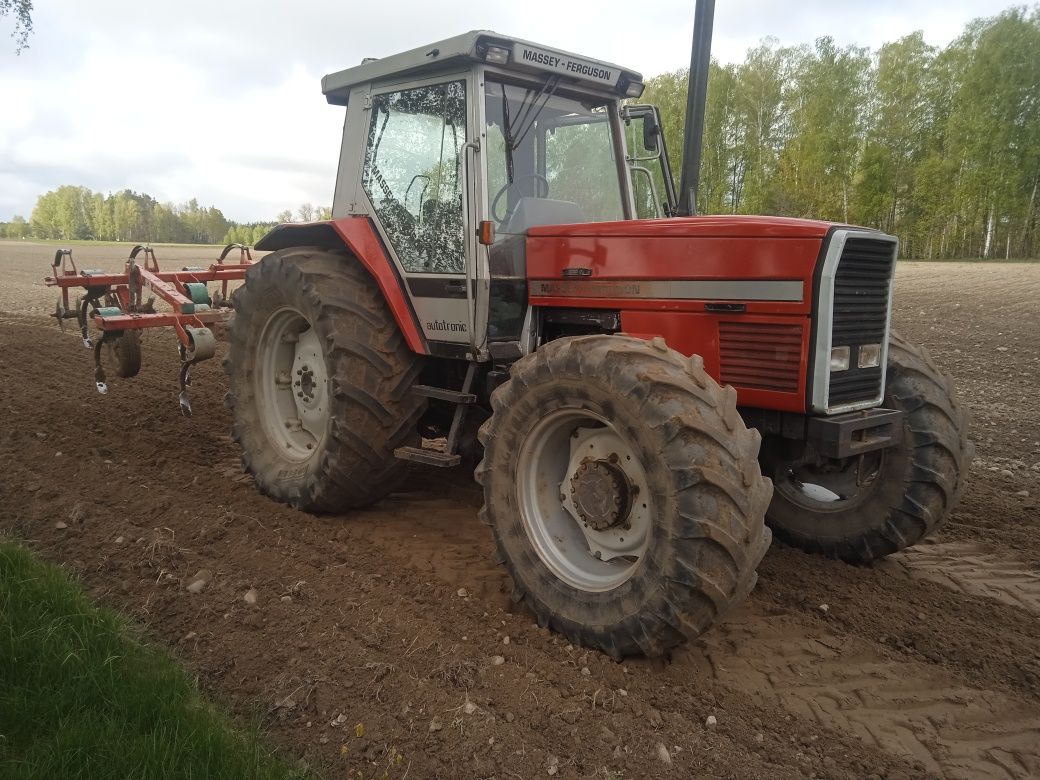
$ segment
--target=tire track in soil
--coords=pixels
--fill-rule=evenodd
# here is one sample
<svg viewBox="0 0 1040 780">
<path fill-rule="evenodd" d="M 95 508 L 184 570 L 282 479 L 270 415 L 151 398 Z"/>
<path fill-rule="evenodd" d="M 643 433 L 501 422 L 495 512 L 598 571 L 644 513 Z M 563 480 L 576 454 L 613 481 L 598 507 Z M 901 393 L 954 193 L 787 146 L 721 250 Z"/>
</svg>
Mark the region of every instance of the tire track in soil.
<svg viewBox="0 0 1040 780">
<path fill-rule="evenodd" d="M 951 542 L 947 543 L 922 544 L 891 557 L 884 565 L 897 568 L 910 579 L 931 581 L 963 594 L 985 597 L 1021 609 L 1040 617 L 1040 573 L 1022 562 L 1004 557 L 983 545 L 968 543 Z"/>
<path fill-rule="evenodd" d="M 1040 713 L 1032 706 L 1000 691 L 978 689 L 933 665 L 893 658 L 886 649 L 857 635 L 838 635 L 817 627 L 811 619 L 791 614 L 771 615 L 778 609 L 754 593 L 751 602 L 676 655 L 667 676 L 681 680 L 711 677 L 728 688 L 770 707 L 778 707 L 824 728 L 846 730 L 874 748 L 915 761 L 930 772 L 945 778 L 1027 778 L 1040 775 Z M 436 525 L 424 522 L 407 526 L 392 522 L 378 529 L 376 537 L 389 556 L 449 583 L 452 587 L 465 586 L 485 600 L 508 609 L 506 578 L 479 553 L 490 547 L 480 535 L 484 528 L 462 518 L 472 514 L 480 501 L 479 492 L 468 491 L 457 475 L 450 475 L 451 490 L 461 492 L 461 500 L 445 518 L 441 509 Z M 420 479 L 422 485 L 416 493 L 390 499 L 390 509 L 401 521 L 422 511 L 446 485 Z M 401 535 L 411 536 L 411 544 L 401 546 Z"/>
<path fill-rule="evenodd" d="M 1001 693 L 976 689 L 932 666 L 893 659 L 858 638 L 833 636 L 787 616 L 769 617 L 753 603 L 697 642 L 715 678 L 724 684 L 830 728 L 837 728 L 853 733 L 869 745 L 919 762 L 929 771 L 946 778 L 1028 778 L 1040 775 L 1040 714 L 1027 705 Z M 677 663 L 699 667 L 706 661 L 688 652 Z"/>
</svg>

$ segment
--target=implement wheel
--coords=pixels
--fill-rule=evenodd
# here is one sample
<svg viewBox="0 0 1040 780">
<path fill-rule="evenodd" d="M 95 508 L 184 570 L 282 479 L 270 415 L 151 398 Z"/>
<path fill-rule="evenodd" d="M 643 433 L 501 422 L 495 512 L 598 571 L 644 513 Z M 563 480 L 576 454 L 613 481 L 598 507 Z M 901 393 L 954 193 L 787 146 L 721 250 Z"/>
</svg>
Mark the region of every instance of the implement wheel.
<svg viewBox="0 0 1040 780">
<path fill-rule="evenodd" d="M 233 414 L 233 438 L 242 446 L 242 464 L 265 494 L 307 511 L 332 512 L 373 503 L 393 489 L 404 475 L 407 464 L 393 457 L 395 447 L 419 444 L 417 421 L 426 404 L 410 392 L 420 369 L 419 358 L 409 350 L 374 280 L 351 255 L 314 248 L 291 248 L 275 251 L 248 269 L 245 283 L 232 297 L 235 312 L 229 327 L 229 354 L 224 366 L 230 381 L 227 403 Z"/>
<path fill-rule="evenodd" d="M 902 444 L 841 461 L 816 460 L 793 466 L 781 443 L 772 438 L 763 445 L 763 470 L 774 479 L 775 493 L 766 518 L 779 539 L 802 549 L 854 563 L 866 563 L 915 544 L 943 524 L 960 498 L 974 449 L 967 438 L 968 412 L 955 396 L 952 379 L 938 370 L 925 349 L 912 345 L 893 333 L 890 340 L 884 407 L 906 411 Z"/>
<path fill-rule="evenodd" d="M 751 590 L 757 580 L 755 570 L 771 539 L 763 520 L 771 490 L 757 463 L 760 434 L 746 428 L 737 413 L 733 388 L 722 389 L 704 370 L 700 357 L 684 358 L 656 338 L 652 343 L 625 336 L 583 336 L 555 340 L 513 365 L 509 380 L 492 394 L 493 416 L 479 430 L 485 456 L 475 474 L 485 493 L 481 518 L 492 527 L 499 557 L 513 578 L 515 599 L 524 599 L 542 625 L 562 633 L 573 642 L 599 649 L 618 659 L 631 654 L 660 655 L 704 631 Z"/>
<path fill-rule="evenodd" d="M 136 376 L 139 372 L 142 364 L 140 334 L 138 330 L 124 330 L 121 335 L 113 341 L 107 343 L 106 349 L 110 359 L 115 365 L 116 374 L 122 378 L 130 378 Z"/>
</svg>

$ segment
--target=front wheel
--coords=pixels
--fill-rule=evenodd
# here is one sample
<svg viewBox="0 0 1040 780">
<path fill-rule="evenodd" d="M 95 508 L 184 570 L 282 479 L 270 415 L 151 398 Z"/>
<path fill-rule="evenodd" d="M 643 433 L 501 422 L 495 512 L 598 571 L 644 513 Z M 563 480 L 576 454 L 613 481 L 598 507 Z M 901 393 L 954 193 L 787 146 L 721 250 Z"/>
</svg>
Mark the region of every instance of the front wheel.
<svg viewBox="0 0 1040 780">
<path fill-rule="evenodd" d="M 757 463 L 759 434 L 746 428 L 737 412 L 732 388 L 723 389 L 705 372 L 700 358 L 684 358 L 656 338 L 653 342 L 622 336 L 584 336 L 555 340 L 511 366 L 510 379 L 491 396 L 493 415 L 479 432 L 485 455 L 475 474 L 485 493 L 481 518 L 492 527 L 499 557 L 513 578 L 516 599 L 523 599 L 540 622 L 574 642 L 599 649 L 617 659 L 632 654 L 660 655 L 702 632 L 749 593 L 756 580 L 756 568 L 772 538 L 763 521 L 771 490 Z"/>
<path fill-rule="evenodd" d="M 967 438 L 968 418 L 966 409 L 957 401 L 951 377 L 940 372 L 924 349 L 912 345 L 893 333 L 890 342 L 884 407 L 905 412 L 903 438 L 899 445 L 843 460 L 816 458 L 810 453 L 793 453 L 788 442 L 772 437 L 763 443 L 763 470 L 774 480 L 774 495 L 766 517 L 778 538 L 801 549 L 854 563 L 866 563 L 917 543 L 946 521 L 962 492 L 973 449 Z"/>
</svg>

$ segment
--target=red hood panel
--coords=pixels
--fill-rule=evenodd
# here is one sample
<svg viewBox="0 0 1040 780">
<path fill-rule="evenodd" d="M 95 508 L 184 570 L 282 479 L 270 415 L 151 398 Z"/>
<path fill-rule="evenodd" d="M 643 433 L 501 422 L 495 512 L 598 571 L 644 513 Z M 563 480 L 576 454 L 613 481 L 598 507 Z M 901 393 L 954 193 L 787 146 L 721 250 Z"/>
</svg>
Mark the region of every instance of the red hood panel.
<svg viewBox="0 0 1040 780">
<path fill-rule="evenodd" d="M 528 234 L 533 237 L 727 237 L 818 238 L 822 238 L 835 223 L 814 220 L 780 217 L 732 215 L 719 215 L 645 220 L 630 220 L 531 227 Z"/>
</svg>

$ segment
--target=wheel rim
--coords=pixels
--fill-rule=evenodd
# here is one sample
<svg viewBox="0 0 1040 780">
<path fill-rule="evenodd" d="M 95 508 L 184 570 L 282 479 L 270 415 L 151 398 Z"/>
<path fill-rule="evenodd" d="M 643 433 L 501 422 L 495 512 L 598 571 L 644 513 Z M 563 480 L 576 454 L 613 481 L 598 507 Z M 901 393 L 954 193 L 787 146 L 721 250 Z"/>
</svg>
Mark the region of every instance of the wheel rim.
<svg viewBox="0 0 1040 780">
<path fill-rule="evenodd" d="M 786 468 L 775 477 L 775 488 L 793 503 L 815 513 L 844 511 L 865 501 L 882 481 L 881 477 L 885 461 L 885 450 L 880 450 L 842 461 L 822 464 L 802 464 Z"/>
<path fill-rule="evenodd" d="M 275 312 L 264 325 L 259 341 L 257 370 L 254 374 L 258 407 L 267 436 L 283 457 L 295 461 L 306 461 L 319 449 L 326 435 L 329 419 L 329 399 L 328 376 L 323 349 L 318 335 L 305 317 L 295 309 L 286 307 Z"/>
<path fill-rule="evenodd" d="M 610 591 L 630 579 L 639 567 L 650 543 L 652 506 L 645 470 L 631 447 L 608 420 L 586 409 L 569 408 L 554 411 L 538 421 L 521 443 L 516 472 L 516 490 L 522 524 L 539 558 L 557 578 L 574 588 L 588 592 Z"/>
</svg>

